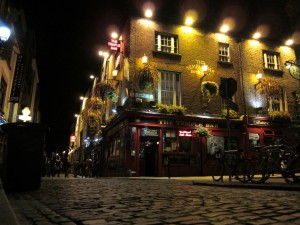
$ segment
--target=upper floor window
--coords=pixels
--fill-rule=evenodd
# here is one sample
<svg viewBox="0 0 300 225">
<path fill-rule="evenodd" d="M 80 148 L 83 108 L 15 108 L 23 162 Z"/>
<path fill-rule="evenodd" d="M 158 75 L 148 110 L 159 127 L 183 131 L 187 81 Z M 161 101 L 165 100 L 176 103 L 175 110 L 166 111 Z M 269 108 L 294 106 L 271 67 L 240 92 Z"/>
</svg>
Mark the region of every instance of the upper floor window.
<svg viewBox="0 0 300 225">
<path fill-rule="evenodd" d="M 181 90 L 180 73 L 178 73 L 170 71 L 162 71 L 162 70 L 158 72 L 160 73 L 159 74 L 158 92 L 157 95 L 158 103 L 169 105 L 181 105 Z"/>
<path fill-rule="evenodd" d="M 229 44 L 227 43 L 219 43 L 219 61 L 222 62 L 230 62 L 230 57 Z"/>
<path fill-rule="evenodd" d="M 0 91 L 0 106 L 2 110 L 4 107 L 5 100 L 7 87 L 7 84 L 3 77 L 1 78 Z"/>
<path fill-rule="evenodd" d="M 275 96 L 269 96 L 268 101 L 268 110 L 271 111 L 288 111 L 287 100 L 287 98 L 286 93 L 283 88 L 281 88 L 280 93 L 279 95 Z"/>
<path fill-rule="evenodd" d="M 169 53 L 178 54 L 178 36 L 176 35 L 164 33 L 155 32 L 155 50 L 157 51 Z"/>
<path fill-rule="evenodd" d="M 279 64 L 280 60 L 279 61 L 280 57 L 280 56 L 278 52 L 264 51 L 263 52 L 263 56 L 264 68 L 268 69 L 279 70 L 280 70 L 280 62 Z"/>
</svg>

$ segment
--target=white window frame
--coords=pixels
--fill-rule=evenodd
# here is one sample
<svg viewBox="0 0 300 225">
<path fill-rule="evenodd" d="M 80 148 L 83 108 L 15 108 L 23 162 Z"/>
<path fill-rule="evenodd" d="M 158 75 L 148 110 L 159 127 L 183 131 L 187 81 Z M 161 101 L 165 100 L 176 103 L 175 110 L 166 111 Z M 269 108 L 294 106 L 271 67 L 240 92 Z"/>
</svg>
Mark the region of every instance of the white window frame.
<svg viewBox="0 0 300 225">
<path fill-rule="evenodd" d="M 174 54 L 178 54 L 178 36 L 173 34 L 169 34 L 165 33 L 155 32 L 155 50 L 159 52 L 164 52 Z"/>
<path fill-rule="evenodd" d="M 159 104 L 174 105 L 181 105 L 181 74 L 177 72 L 161 70 L 158 71 L 159 78 L 157 96 L 157 101 Z M 168 96 L 169 93 L 169 99 L 168 99 L 164 96 Z"/>
<path fill-rule="evenodd" d="M 268 109 L 270 112 L 273 111 L 284 111 L 288 112 L 288 108 L 287 99 L 286 91 L 282 88 L 279 96 L 269 96 L 268 103 Z"/>
<path fill-rule="evenodd" d="M 228 62 L 229 64 L 230 60 L 230 47 L 228 43 L 219 42 L 219 61 L 222 62 Z"/>
<path fill-rule="evenodd" d="M 276 70 L 280 70 L 280 54 L 278 52 L 264 51 L 263 52 L 263 64 L 264 68 L 269 69 Z"/>
</svg>

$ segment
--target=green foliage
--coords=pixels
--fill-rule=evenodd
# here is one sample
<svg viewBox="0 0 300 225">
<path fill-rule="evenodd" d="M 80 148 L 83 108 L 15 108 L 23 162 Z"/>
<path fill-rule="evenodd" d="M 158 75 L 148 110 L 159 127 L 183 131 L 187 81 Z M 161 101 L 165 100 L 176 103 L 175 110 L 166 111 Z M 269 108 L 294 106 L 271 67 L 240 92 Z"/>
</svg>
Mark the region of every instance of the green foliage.
<svg viewBox="0 0 300 225">
<path fill-rule="evenodd" d="M 300 105 L 300 88 L 298 89 L 292 93 L 296 99 L 296 100 L 297 105 Z"/>
<path fill-rule="evenodd" d="M 229 109 L 229 118 L 233 119 L 237 119 L 239 117 L 237 112 L 231 109 Z M 221 113 L 221 117 L 224 118 L 228 117 L 227 116 L 227 109 L 222 109 Z"/>
<path fill-rule="evenodd" d="M 156 107 L 157 107 L 159 112 L 162 113 L 171 114 L 184 115 L 186 111 L 186 108 L 182 106 L 173 105 L 157 104 Z"/>
<path fill-rule="evenodd" d="M 109 99 L 113 102 L 117 102 L 118 100 L 118 95 L 117 95 L 115 87 L 111 84 L 109 83 L 99 82 L 101 83 L 97 83 L 97 84 L 94 91 L 94 95 L 97 96 L 101 97 L 104 102 L 107 98 Z"/>
<path fill-rule="evenodd" d="M 290 114 L 288 112 L 284 111 L 272 111 L 268 113 L 270 118 L 274 120 L 290 120 L 291 118 Z"/>
<path fill-rule="evenodd" d="M 201 126 L 195 130 L 194 133 L 201 137 L 210 137 L 212 136 L 210 132 L 206 127 Z"/>
<path fill-rule="evenodd" d="M 219 86 L 216 82 L 210 81 L 205 81 L 201 83 L 201 91 L 202 93 L 207 95 L 208 101 L 209 103 L 211 99 L 214 96 L 218 95 L 219 90 Z"/>
</svg>

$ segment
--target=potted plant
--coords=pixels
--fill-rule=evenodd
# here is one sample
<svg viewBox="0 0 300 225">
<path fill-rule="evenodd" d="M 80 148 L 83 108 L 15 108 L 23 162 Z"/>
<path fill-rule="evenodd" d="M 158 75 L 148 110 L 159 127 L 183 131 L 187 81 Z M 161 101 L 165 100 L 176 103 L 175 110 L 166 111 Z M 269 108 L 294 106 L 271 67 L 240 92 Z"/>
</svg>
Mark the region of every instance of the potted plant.
<svg viewBox="0 0 300 225">
<path fill-rule="evenodd" d="M 229 118 L 233 119 L 237 119 L 238 117 L 238 113 L 235 111 L 231 109 L 229 109 Z M 227 116 L 227 109 L 222 109 L 221 113 L 221 117 L 224 118 L 228 117 Z"/>
<path fill-rule="evenodd" d="M 157 104 L 156 107 L 158 108 L 158 112 L 163 113 L 169 114 L 184 115 L 186 111 L 186 108 L 184 106 L 170 105 L 161 104 Z"/>
<path fill-rule="evenodd" d="M 219 86 L 216 82 L 210 81 L 203 81 L 201 84 L 201 92 L 207 96 L 208 102 L 210 102 L 210 101 L 213 96 L 217 96 L 219 91 Z"/>
<path fill-rule="evenodd" d="M 284 111 L 270 111 L 268 114 L 269 118 L 271 118 L 273 120 L 278 120 L 289 121 L 291 118 L 290 114 L 288 112 Z"/>
<path fill-rule="evenodd" d="M 209 130 L 205 127 L 201 125 L 201 126 L 194 131 L 195 134 L 199 137 L 210 137 L 212 136 Z"/>
</svg>

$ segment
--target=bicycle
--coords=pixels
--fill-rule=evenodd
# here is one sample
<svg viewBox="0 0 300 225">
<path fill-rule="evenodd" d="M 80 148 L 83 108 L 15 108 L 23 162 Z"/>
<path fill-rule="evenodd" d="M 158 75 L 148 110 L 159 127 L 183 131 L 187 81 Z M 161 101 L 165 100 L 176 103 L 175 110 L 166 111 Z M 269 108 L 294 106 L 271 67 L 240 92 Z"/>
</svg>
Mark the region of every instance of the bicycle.
<svg viewBox="0 0 300 225">
<path fill-rule="evenodd" d="M 214 168 L 215 170 L 213 175 L 212 176 L 213 180 L 218 182 L 219 181 L 223 181 L 223 175 L 228 174 L 229 178 L 230 182 L 232 177 L 233 177 L 243 183 L 245 183 L 250 182 L 253 176 L 254 176 L 255 168 L 251 160 L 252 159 L 244 158 L 244 157 L 243 153 L 237 150 L 221 150 L 223 149 L 216 151 L 215 158 L 216 158 Z"/>
<path fill-rule="evenodd" d="M 253 160 L 255 167 L 255 173 L 252 179 L 252 183 L 262 183 L 266 182 L 269 178 L 277 172 L 281 173 L 282 177 L 284 178 L 287 183 L 300 182 L 299 172 L 300 174 L 300 161 L 299 154 L 296 150 L 296 146 L 291 146 L 291 147 L 281 144 L 279 145 L 269 145 L 265 146 L 260 149 L 260 157 Z"/>
</svg>

